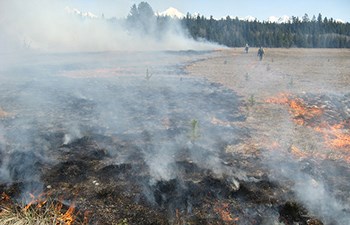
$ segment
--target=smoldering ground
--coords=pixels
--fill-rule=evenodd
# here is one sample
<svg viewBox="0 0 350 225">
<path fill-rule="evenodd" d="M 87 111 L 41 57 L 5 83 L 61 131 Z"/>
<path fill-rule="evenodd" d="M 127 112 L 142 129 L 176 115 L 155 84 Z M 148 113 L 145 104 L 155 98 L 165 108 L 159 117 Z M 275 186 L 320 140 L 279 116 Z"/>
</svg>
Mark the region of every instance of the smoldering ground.
<svg viewBox="0 0 350 225">
<path fill-rule="evenodd" d="M 247 134 L 246 130 L 234 126 L 214 125 L 211 120 L 227 122 L 241 121 L 245 118 L 239 111 L 239 97 L 233 93 L 217 86 L 183 77 L 183 67 L 189 60 L 199 60 L 206 57 L 206 52 L 181 51 L 177 52 L 140 52 L 139 50 L 184 49 L 199 49 L 203 46 L 210 50 L 214 45 L 198 43 L 184 37 L 180 31 L 173 35 L 174 29 L 163 35 L 161 40 L 145 36 L 141 39 L 139 34 L 130 34 L 124 30 L 114 30 L 118 24 L 107 24 L 103 21 L 83 20 L 72 15 L 62 20 L 40 20 L 41 12 L 27 15 L 25 11 L 24 17 L 35 21 L 33 30 L 25 26 L 27 19 L 20 18 L 16 24 L 24 33 L 16 33 L 12 26 L 6 27 L 7 34 L 6 39 L 10 47 L 4 57 L 1 77 L 4 82 L 1 92 L 1 107 L 5 113 L 2 122 L 2 146 L 1 182 L 12 187 L 19 187 L 18 198 L 25 198 L 30 193 L 40 193 L 49 187 L 69 195 L 76 190 L 66 187 L 82 185 L 86 187 L 78 193 L 85 197 L 94 192 L 90 189 L 91 179 L 98 180 L 107 196 L 115 196 L 119 188 L 110 189 L 108 183 L 111 176 L 117 188 L 125 182 L 118 183 L 120 173 L 119 168 L 131 168 L 135 172 L 125 174 L 132 182 L 123 188 L 126 197 L 132 195 L 131 205 L 139 206 L 143 199 L 149 204 L 167 208 L 171 215 L 176 208 L 192 213 L 193 204 L 200 205 L 202 196 L 226 196 L 239 188 L 240 180 L 251 180 L 239 166 L 232 170 L 232 163 L 224 160 L 224 145 L 236 143 Z M 52 52 L 59 51 L 125 50 L 125 48 L 139 52 L 85 53 L 40 53 L 40 51 Z M 47 33 L 40 33 L 48 23 L 56 28 Z M 104 158 L 105 153 L 109 156 L 96 168 L 94 160 Z M 83 208 L 96 202 L 97 197 L 89 203 L 82 201 L 79 205 Z M 203 183 L 210 188 L 201 188 L 199 195 L 194 192 Z M 144 215 L 139 218 L 157 219 L 157 217 Z M 90 36 L 91 26 L 98 35 Z M 106 212 L 99 212 L 98 217 L 102 218 Z M 62 31 L 58 23 L 65 23 Z M 105 173 L 95 172 L 90 168 L 94 168 Z M 119 213 L 112 213 L 117 217 L 124 216 Z M 141 211 L 134 208 L 130 213 Z"/>
<path fill-rule="evenodd" d="M 107 178 L 101 178 L 107 175 L 92 173 L 94 169 L 83 166 L 98 160 L 102 160 L 96 170 L 107 171 L 111 168 L 131 167 L 135 174 L 130 178 L 134 183 L 129 186 L 141 186 L 140 195 L 150 204 L 165 204 L 172 212 L 177 207 L 187 208 L 191 202 L 186 197 L 177 205 L 167 199 L 158 190 L 163 182 L 179 182 L 178 193 L 182 197 L 182 190 L 187 190 L 188 182 L 193 183 L 194 176 L 185 173 L 181 162 L 194 166 L 204 176 L 208 176 L 212 179 L 224 179 L 229 190 L 239 189 L 239 180 L 250 180 L 240 168 L 232 169 L 223 157 L 223 144 L 233 144 L 248 135 L 248 130 L 233 126 L 217 126 L 212 123 L 213 119 L 232 122 L 243 121 L 245 117 L 239 112 L 240 98 L 232 92 L 217 85 L 186 77 L 181 69 L 182 65 L 187 63 L 188 57 L 198 60 L 207 57 L 207 52 L 186 51 L 182 52 L 130 52 L 32 55 L 22 59 L 23 64 L 5 68 L 1 76 L 6 83 L 1 89 L 1 108 L 5 113 L 1 118 L 1 184 L 20 186 L 19 198 L 25 198 L 30 193 L 39 193 L 47 190 L 47 186 L 63 191 L 67 188 L 62 182 L 69 184 L 80 182 L 88 184 L 90 179 L 98 179 L 101 185 L 120 173 L 116 171 Z"/>
<path fill-rule="evenodd" d="M 154 24 L 148 24 L 151 28 L 145 33 L 127 28 L 124 23 L 114 20 L 84 18 L 67 10 L 66 1 L 45 1 L 36 0 L 28 2 L 14 1 L 9 2 L 1 1 L 1 55 L 1 120 L 1 184 L 18 185 L 21 191 L 17 197 L 26 202 L 30 193 L 41 193 L 46 189 L 42 179 L 45 170 L 60 163 L 61 157 L 57 150 L 80 139 L 97 135 L 115 136 L 117 134 L 136 133 L 135 139 L 147 136 L 148 146 L 138 146 L 151 175 L 146 187 L 160 180 L 167 180 L 178 177 L 171 165 L 180 145 L 184 148 L 191 140 L 191 120 L 195 120 L 205 128 L 208 118 L 202 119 L 203 114 L 202 109 L 193 108 L 195 97 L 182 103 L 181 94 L 186 100 L 191 94 L 193 82 L 179 82 L 178 74 L 182 74 L 181 64 L 187 63 L 187 58 L 202 59 L 206 52 L 158 52 L 162 50 L 214 49 L 218 45 L 198 42 L 189 38 L 176 20 L 169 20 L 163 26 L 161 34 L 154 35 Z M 218 177 L 227 172 L 234 181 L 230 171 L 221 164 L 217 152 L 213 151 L 204 161 L 204 155 L 193 154 L 196 162 L 204 162 L 202 167 L 210 169 L 215 165 L 213 171 Z M 126 152 L 122 157 L 114 147 L 104 143 L 100 143 L 112 158 L 110 163 L 119 164 L 130 158 Z M 179 126 L 172 137 L 161 128 L 171 126 L 174 120 Z M 172 118 L 173 112 L 180 108 L 180 115 L 175 115 L 176 119 Z M 82 52 L 101 52 L 99 53 L 80 53 Z M 199 89 L 192 94 L 198 95 Z M 152 196 L 147 197 L 152 201 Z M 165 142 L 161 140 L 167 138 Z"/>
</svg>

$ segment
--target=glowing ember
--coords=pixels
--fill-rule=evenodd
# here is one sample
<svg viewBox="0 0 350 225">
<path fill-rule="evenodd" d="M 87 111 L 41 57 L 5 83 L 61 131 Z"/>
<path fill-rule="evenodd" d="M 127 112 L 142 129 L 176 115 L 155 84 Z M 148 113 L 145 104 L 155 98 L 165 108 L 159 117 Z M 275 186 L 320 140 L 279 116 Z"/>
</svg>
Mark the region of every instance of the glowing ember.
<svg viewBox="0 0 350 225">
<path fill-rule="evenodd" d="M 5 202 L 10 200 L 10 198 L 7 194 L 3 192 L 1 195 L 1 201 L 0 202 L 2 201 L 6 201 Z"/>
<path fill-rule="evenodd" d="M 300 149 L 293 145 L 291 148 L 291 152 L 295 157 L 299 158 L 303 158 L 308 157 L 308 154 L 300 150 Z"/>
<path fill-rule="evenodd" d="M 276 97 L 270 98 L 264 101 L 267 103 L 282 104 L 287 104 L 289 103 L 289 99 L 290 95 L 285 93 L 282 93 L 280 94 Z"/>
<path fill-rule="evenodd" d="M 11 114 L 5 111 L 0 107 L 0 118 L 4 118 L 10 116 L 11 116 Z"/>
<path fill-rule="evenodd" d="M 329 125 L 325 127 L 324 125 L 321 127 L 316 127 L 315 130 L 323 134 L 324 136 L 325 141 L 326 145 L 332 148 L 346 148 L 350 147 L 350 134 L 348 130 L 344 128 L 344 123 L 340 123 L 342 124 L 338 124 L 331 126 Z"/>
</svg>

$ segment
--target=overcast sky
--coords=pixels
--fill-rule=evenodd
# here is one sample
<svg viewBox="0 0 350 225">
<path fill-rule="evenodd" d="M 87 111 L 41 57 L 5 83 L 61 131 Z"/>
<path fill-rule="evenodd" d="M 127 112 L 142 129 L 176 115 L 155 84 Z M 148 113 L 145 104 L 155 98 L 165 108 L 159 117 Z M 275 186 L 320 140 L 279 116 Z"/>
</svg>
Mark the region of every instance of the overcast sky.
<svg viewBox="0 0 350 225">
<path fill-rule="evenodd" d="M 340 19 L 347 22 L 350 22 L 350 0 L 287 0 L 283 1 L 277 0 L 195 0 L 149 0 L 145 2 L 150 4 L 155 12 L 161 12 L 170 7 L 176 8 L 181 12 L 185 14 L 188 12 L 192 14 L 199 13 L 208 17 L 211 15 L 219 19 L 228 15 L 232 17 L 238 16 L 239 18 L 249 16 L 257 17 L 260 21 L 265 20 L 270 16 L 275 16 L 279 17 L 284 15 L 291 16 L 297 16 L 301 18 L 306 12 L 311 19 L 314 14 L 317 17 L 320 12 L 324 18 L 326 16 L 329 18 Z M 97 15 L 102 15 L 102 13 L 107 17 L 125 17 L 128 13 L 132 4 L 137 4 L 142 1 L 128 0 L 69 0 L 66 6 L 74 7 L 83 11 L 89 11 Z"/>
</svg>

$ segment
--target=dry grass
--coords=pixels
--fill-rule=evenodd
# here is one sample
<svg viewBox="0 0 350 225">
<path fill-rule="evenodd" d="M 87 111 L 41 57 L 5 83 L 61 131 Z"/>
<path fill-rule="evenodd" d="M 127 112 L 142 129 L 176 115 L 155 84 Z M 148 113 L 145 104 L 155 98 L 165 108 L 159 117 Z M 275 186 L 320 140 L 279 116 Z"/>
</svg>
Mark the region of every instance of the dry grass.
<svg viewBox="0 0 350 225">
<path fill-rule="evenodd" d="M 205 77 L 211 81 L 223 84 L 242 95 L 247 99 L 253 94 L 259 100 L 284 92 L 293 93 L 312 92 L 316 93 L 333 91 L 336 92 L 347 92 L 350 85 L 350 49 L 265 49 L 266 54 L 263 60 L 259 61 L 257 55 L 257 49 L 252 48 L 248 54 L 244 53 L 243 48 L 219 51 L 211 58 L 207 60 L 197 62 L 187 67 L 187 71 L 193 76 Z"/>
<path fill-rule="evenodd" d="M 0 224 L 3 225 L 60 225 L 81 224 L 85 223 L 77 223 L 73 205 L 67 209 L 62 209 L 68 207 L 63 207 L 62 203 L 55 201 L 51 199 L 39 200 L 41 201 L 36 200 L 23 207 L 7 198 L 7 200 L 1 202 L 0 207 Z"/>
</svg>

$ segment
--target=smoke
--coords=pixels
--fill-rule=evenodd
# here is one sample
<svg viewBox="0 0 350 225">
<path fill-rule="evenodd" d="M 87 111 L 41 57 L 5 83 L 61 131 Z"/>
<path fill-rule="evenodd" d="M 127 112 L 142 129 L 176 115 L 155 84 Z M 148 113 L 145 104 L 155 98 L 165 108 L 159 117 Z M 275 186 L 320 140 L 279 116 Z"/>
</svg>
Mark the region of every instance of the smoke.
<svg viewBox="0 0 350 225">
<path fill-rule="evenodd" d="M 32 183 L 40 183 L 40 169 L 43 165 L 55 163 L 57 161 L 52 154 L 52 150 L 94 132 L 100 132 L 99 129 L 111 132 L 125 132 L 132 126 L 148 130 L 149 125 L 129 116 L 135 109 L 129 105 L 145 104 L 139 102 L 140 96 L 120 89 L 123 85 L 112 86 L 107 82 L 95 78 L 131 75 L 143 78 L 146 68 L 150 67 L 159 74 L 173 72 L 175 63 L 183 63 L 176 54 L 158 64 L 165 54 L 159 52 L 152 54 L 143 54 L 139 51 L 182 50 L 195 49 L 193 50 L 216 49 L 219 45 L 195 41 L 188 36 L 178 20 L 165 19 L 161 30 L 157 30 L 155 23 L 150 23 L 147 33 L 128 27 L 126 19 L 115 19 L 128 14 L 117 9 L 122 15 L 115 15 L 117 18 L 105 18 L 75 9 L 72 1 L 65 0 L 61 1 L 56 0 L 6 1 L 0 0 L 0 78 L 2 83 L 0 105 L 10 116 L 3 116 L 0 130 L 1 182 L 8 183 L 15 182 Z M 166 167 L 174 160 L 163 154 L 163 150 L 145 149 L 145 158 L 152 174 L 157 179 L 169 179 L 175 175 Z M 165 158 L 163 168 L 155 164 L 157 156 L 159 160 Z M 118 81 L 130 88 L 129 82 Z M 157 146 L 161 149 L 175 149 L 169 147 Z M 42 189 L 34 186 L 28 189 Z M 86 53 L 88 52 L 105 52 L 103 53 Z M 118 51 L 118 53 L 105 53 Z"/>
<path fill-rule="evenodd" d="M 219 118 L 230 121 L 235 120 L 224 115 L 239 114 L 238 97 L 232 92 L 227 92 L 221 87 L 211 86 L 206 82 L 183 77 L 183 67 L 191 61 L 200 60 L 208 57 L 207 52 L 198 52 L 186 50 L 213 50 L 219 45 L 195 41 L 188 37 L 178 20 L 165 20 L 160 33 L 157 29 L 150 27 L 147 33 L 128 29 L 124 20 L 111 20 L 100 18 L 86 18 L 67 8 L 69 1 L 22 1 L 0 2 L 1 19 L 0 24 L 2 45 L 0 51 L 1 63 L 0 72 L 0 107 L 9 114 L 0 118 L 0 184 L 19 184 L 23 195 L 18 197 L 26 199 L 28 193 L 41 193 L 45 188 L 44 173 L 64 161 L 66 151 L 86 151 L 78 154 L 89 154 L 87 149 L 73 149 L 74 144 L 83 142 L 83 137 L 94 138 L 102 136 L 127 142 L 131 145 L 120 149 L 111 143 L 95 141 L 111 156 L 105 164 L 141 163 L 144 171 L 140 171 L 144 176 L 141 180 L 147 198 L 154 202 L 154 186 L 163 181 L 188 179 L 192 182 L 193 177 L 184 177 L 184 169 L 179 167 L 179 162 L 189 162 L 217 179 L 224 177 L 232 187 L 237 189 L 239 185 L 237 179 L 246 179 L 243 172 L 239 176 L 221 159 L 222 143 L 231 143 L 234 135 L 241 136 L 236 128 L 213 129 L 212 118 Z M 198 128 L 191 127 L 191 121 L 198 121 Z M 191 136 L 196 132 L 200 136 Z"/>
<path fill-rule="evenodd" d="M 236 179 L 245 179 L 244 174 L 237 177 L 231 167 L 225 165 L 220 155 L 223 150 L 219 145 L 232 142 L 233 135 L 241 136 L 235 128 L 228 127 L 221 130 L 211 123 L 213 117 L 225 120 L 233 120 L 225 115 L 239 115 L 238 98 L 233 92 L 226 92 L 222 87 L 210 86 L 207 82 L 185 77 L 181 68 L 191 60 L 200 60 L 209 56 L 206 52 L 185 51 L 155 52 L 129 52 L 23 54 L 3 68 L 0 75 L 4 85 L 0 87 L 0 108 L 5 112 L 0 119 L 0 153 L 1 157 L 0 180 L 2 184 L 21 183 L 23 193 L 36 193 L 45 189 L 42 180 L 43 171 L 60 163 L 66 148 L 75 151 L 70 145 L 79 142 L 84 137 L 96 138 L 100 136 L 113 138 L 130 143 L 125 149 L 116 148 L 115 143 L 96 140 L 99 146 L 107 151 L 110 156 L 106 164 L 116 165 L 142 162 L 144 173 L 148 180 L 144 181 L 144 193 L 152 195 L 152 186 L 162 181 L 168 181 L 173 179 L 182 180 L 184 175 L 182 169 L 178 167 L 178 162 L 191 162 L 204 171 L 210 171 L 213 177 L 220 178 L 227 177 L 227 181 L 234 186 L 239 185 Z M 198 121 L 198 127 L 191 127 L 192 120 Z M 153 196 L 147 196 L 152 202 Z M 150 77 L 146 78 L 147 72 Z"/>
<path fill-rule="evenodd" d="M 139 33 L 130 32 L 130 28 L 125 25 L 125 19 L 117 19 L 97 17 L 97 18 L 87 13 L 82 13 L 70 7 L 70 1 L 63 1 L 51 0 L 47 1 L 39 0 L 23 1 L 16 0 L 12 1 L 0 1 L 0 11 L 1 15 L 0 26 L 1 31 L 0 38 L 2 44 L 0 52 L 11 52 L 21 50 L 32 50 L 52 52 L 78 52 L 132 50 L 155 50 L 212 49 L 219 46 L 213 44 L 197 42 L 188 37 L 188 36 L 177 20 L 169 20 L 163 25 L 162 34 L 157 34 L 156 29 L 150 29 L 153 33 Z M 152 28 L 155 24 L 151 23 L 147 25 Z M 121 16 L 116 15 L 117 18 Z"/>
<path fill-rule="evenodd" d="M 310 215 L 314 215 L 319 218 L 326 224 L 347 224 L 350 219 L 350 205 L 343 197 L 348 194 L 341 189 L 345 188 L 335 182 L 342 183 L 343 181 L 339 180 L 334 182 L 331 180 L 343 179 L 339 174 L 346 173 L 342 167 L 335 162 L 334 164 L 310 159 L 300 159 L 291 153 L 291 149 L 295 143 L 302 143 L 307 139 L 311 140 L 311 135 L 305 134 L 299 138 L 298 130 L 290 119 L 290 115 L 286 112 L 281 111 L 280 116 L 275 122 L 279 127 L 278 132 L 273 131 L 273 139 L 278 141 L 279 145 L 276 149 L 267 151 L 263 153 L 263 160 L 270 171 L 269 178 L 290 188 L 293 192 L 292 196 L 285 196 L 286 200 L 299 201 L 309 210 Z M 322 145 L 319 141 L 313 138 L 312 142 L 314 146 L 308 148 L 314 148 L 321 152 Z M 306 152 L 310 149 L 305 149 Z"/>
<path fill-rule="evenodd" d="M 315 174 L 317 168 L 311 169 L 306 167 L 316 166 L 314 165 L 305 165 L 305 162 L 300 162 L 293 160 L 293 156 L 289 154 L 285 155 L 281 153 L 267 154 L 265 156 L 268 160 L 270 169 L 272 169 L 271 178 L 279 182 L 288 180 L 293 182 L 292 189 L 295 194 L 297 199 L 303 203 L 310 211 L 314 215 L 322 219 L 325 224 L 346 224 L 350 219 L 350 213 L 349 215 L 350 206 L 348 203 L 341 200 L 336 197 L 338 187 L 333 187 L 329 185 L 329 182 L 325 181 L 322 176 Z M 322 167 L 322 171 L 328 169 Z M 327 171 L 324 173 L 332 173 L 331 171 Z"/>
</svg>

